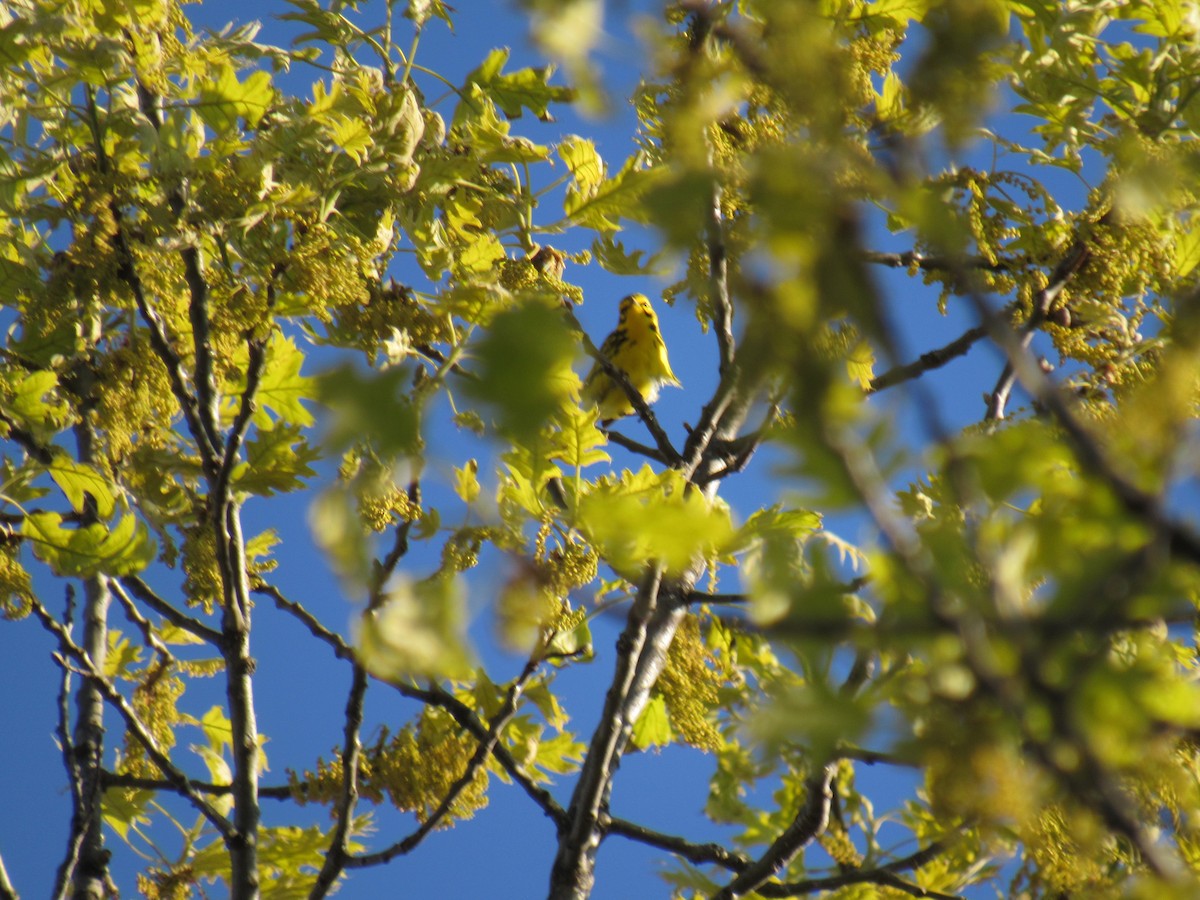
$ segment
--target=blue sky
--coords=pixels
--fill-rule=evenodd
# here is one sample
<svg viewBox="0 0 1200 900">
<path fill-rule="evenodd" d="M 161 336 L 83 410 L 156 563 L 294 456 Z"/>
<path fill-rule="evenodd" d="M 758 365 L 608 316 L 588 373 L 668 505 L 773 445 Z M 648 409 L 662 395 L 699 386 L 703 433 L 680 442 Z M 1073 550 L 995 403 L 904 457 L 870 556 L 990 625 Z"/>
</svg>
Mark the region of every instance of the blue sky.
<svg viewBox="0 0 1200 900">
<path fill-rule="evenodd" d="M 53 740 L 59 671 L 50 658 L 54 642 L 33 620 L 0 626 L 0 652 L 8 682 L 0 697 L 0 760 L 9 774 L 0 784 L 0 853 L 17 888 L 28 898 L 46 894 L 63 851 L 69 807 L 62 764 Z M 543 895 L 555 846 L 553 825 L 517 789 L 496 784 L 489 808 L 451 831 L 435 833 L 413 855 L 377 869 L 354 872 L 341 897 L 414 896 L 519 898 Z M 259 666 L 256 685 L 260 729 L 271 738 L 266 748 L 271 768 L 263 784 L 283 783 L 285 767 L 303 768 L 341 742 L 341 716 L 350 675 L 300 625 L 264 602 L 256 610 L 254 639 Z M 675 748 L 661 755 L 638 753 L 624 759 L 613 797 L 614 813 L 699 841 L 724 836 L 701 816 L 712 761 L 696 751 Z M 593 139 L 613 169 L 632 151 L 633 113 L 623 100 L 646 60 L 630 30 L 640 4 L 611 4 L 600 59 L 616 104 L 607 119 L 580 119 L 568 110 L 556 110 L 557 123 L 522 119 L 513 130 L 540 143 L 553 143 L 574 132 Z M 282 501 L 252 502 L 246 510 L 247 534 L 274 527 L 282 538 L 277 585 L 332 627 L 346 630 L 355 607 L 313 548 L 306 521 L 308 494 Z M 494 46 L 512 47 L 511 68 L 543 62 L 526 41 L 524 21 L 510 5 L 464 0 L 456 4 L 454 35 L 435 20 L 423 39 L 419 59 L 457 82 Z M 663 327 L 684 390 L 665 390 L 656 410 L 673 435 L 695 418 L 712 385 L 715 353 L 712 337 L 702 334 L 689 307 L 660 308 Z M 894 297 L 907 340 L 906 358 L 955 338 L 975 322 L 956 309 L 944 317 L 931 313 L 931 294 L 901 274 L 878 272 L 881 282 Z M 612 666 L 614 642 L 621 613 L 601 618 L 594 627 L 596 661 L 567 669 L 556 683 L 566 695 L 577 735 L 585 741 L 595 721 Z M 662 854 L 614 837 L 601 850 L 596 898 L 665 897 L 669 889 L 653 874 Z M 995 351 L 978 350 L 931 379 L 950 425 L 964 425 L 982 417 L 982 393 L 990 389 L 1001 364 Z M 617 298 L 636 289 L 655 297 L 663 285 L 571 267 L 565 277 L 584 286 L 586 300 L 578 315 L 597 343 L 615 322 Z M 297 29 L 266 17 L 285 8 L 279 3 L 246 4 L 221 0 L 187 8 L 194 22 L 211 28 L 251 14 L 264 20 L 263 41 L 282 42 Z M 764 454 L 748 473 L 730 481 L 722 494 L 742 517 L 777 497 L 783 480 Z M 399 724 L 411 714 L 414 705 L 377 687 L 368 699 L 368 722 Z M 442 429 L 430 434 L 431 459 L 441 446 L 454 451 L 430 470 L 446 492 L 450 466 L 465 459 L 460 432 Z M 494 681 L 517 675 L 522 661 L 489 645 L 487 628 L 479 627 L 475 637 Z M 470 579 L 471 609 L 481 614 L 489 599 L 488 586 L 501 573 L 492 557 Z M 412 818 L 379 808 L 376 820 L 379 847 L 412 829 Z M 127 896 L 134 894 L 133 874 L 143 866 L 114 838 L 117 882 Z M 221 701 L 222 685 L 215 681 L 189 689 L 189 703 L 196 714 Z M 886 795 L 912 787 L 907 777 L 886 785 L 893 773 L 862 768 L 861 782 L 880 782 Z M 860 519 L 833 519 L 828 526 L 854 542 L 868 537 Z M 269 824 L 301 821 L 289 809 L 266 799 L 263 814 Z M 285 88 L 307 95 L 313 73 L 299 69 L 279 81 Z M 43 583 L 44 599 L 52 608 L 61 608 L 60 585 Z M 903 240 L 878 233 L 879 249 L 908 249 Z M 901 421 L 918 437 L 912 408 L 900 407 Z M 614 467 L 642 465 L 614 448 Z M 160 582 L 167 593 L 177 586 L 176 572 Z M 565 803 L 572 784 L 567 778 L 557 794 Z M 322 809 L 308 810 L 312 822 L 326 822 Z M 411 563 L 417 570 L 430 561 L 416 553 Z M 110 739 L 120 735 L 115 718 L 110 715 Z M 194 814 L 173 804 L 187 824 Z M 127 629 L 118 610 L 113 612 L 115 626 Z M 180 743 L 203 741 L 198 730 Z M 896 403 L 902 395 L 893 391 L 882 402 Z M 637 425 L 623 430 L 641 440 Z"/>
</svg>

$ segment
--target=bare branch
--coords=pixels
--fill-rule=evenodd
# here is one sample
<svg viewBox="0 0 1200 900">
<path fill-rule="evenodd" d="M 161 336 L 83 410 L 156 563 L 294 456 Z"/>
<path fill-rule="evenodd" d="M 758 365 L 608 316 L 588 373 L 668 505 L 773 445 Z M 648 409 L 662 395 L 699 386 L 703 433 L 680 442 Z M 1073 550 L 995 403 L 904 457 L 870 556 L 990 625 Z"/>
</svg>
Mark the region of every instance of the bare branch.
<svg viewBox="0 0 1200 900">
<path fill-rule="evenodd" d="M 238 461 L 241 448 L 257 405 L 256 396 L 266 360 L 266 342 L 260 339 L 248 340 L 248 362 L 246 376 L 246 386 L 241 398 L 238 412 L 230 429 L 225 445 L 221 467 L 211 491 L 218 496 L 223 496 L 229 488 L 233 471 Z"/>
<path fill-rule="evenodd" d="M 82 824 L 85 801 L 83 793 L 83 776 L 71 729 L 70 703 L 72 672 L 68 667 L 62 667 L 62 675 L 58 698 L 58 713 L 56 730 L 72 800 L 72 818 L 67 850 L 63 860 L 57 868 L 54 889 L 52 895 L 57 900 L 66 896 L 79 856 L 85 830 Z M 74 626 L 75 602 L 75 587 L 69 583 L 66 588 L 66 599 L 63 628 L 69 634 Z"/>
<path fill-rule="evenodd" d="M 877 393 L 904 382 L 921 376 L 926 372 L 942 367 L 954 359 L 967 353 L 977 342 L 988 334 L 988 329 L 984 326 L 977 326 L 970 329 L 953 341 L 939 348 L 924 353 L 914 362 L 894 367 L 874 378 L 867 389 L 868 393 Z"/>
<path fill-rule="evenodd" d="M 62 654 L 57 657 L 61 665 L 68 666 L 68 658 L 79 667 L 79 672 L 100 690 L 106 700 L 122 717 L 128 730 L 145 749 L 149 757 L 174 787 L 213 825 L 226 841 L 232 841 L 236 835 L 233 825 L 204 799 L 203 793 L 195 788 L 188 777 L 171 762 L 169 758 L 158 746 L 156 741 L 125 698 L 105 676 L 97 670 L 88 654 L 74 642 L 65 627 L 55 620 L 40 602 L 34 598 L 31 607 L 44 626 L 57 637 Z"/>
<path fill-rule="evenodd" d="M 1026 265 L 1025 261 L 1017 259 L 998 259 L 993 261 L 980 257 L 968 257 L 961 259 L 951 257 L 921 254 L 915 251 L 907 251 L 895 253 L 875 251 L 863 251 L 862 256 L 865 261 L 875 264 L 895 268 L 911 269 L 915 268 L 925 271 L 942 271 L 953 273 L 963 269 L 978 270 L 999 273 L 1012 271 Z"/>
<path fill-rule="evenodd" d="M 565 825 L 568 814 L 547 790 L 537 785 L 503 744 L 495 743 L 492 748 L 492 755 L 503 769 L 560 829 Z M 471 733 L 481 744 L 488 742 L 488 730 L 470 707 L 439 686 L 431 685 L 427 692 L 388 682 L 392 686 L 404 694 L 442 708 L 462 727 Z"/>
<path fill-rule="evenodd" d="M 347 868 L 358 868 L 388 862 L 415 849 L 428 834 L 432 832 L 450 811 L 454 803 L 465 789 L 471 785 L 498 744 L 501 733 L 515 715 L 520 696 L 529 680 L 537 670 L 538 662 L 531 659 L 506 693 L 505 701 L 489 723 L 485 736 L 479 743 L 474 753 L 461 774 L 449 788 L 439 804 L 414 832 L 382 851 L 357 857 L 351 857 L 346 862 Z"/>
<path fill-rule="evenodd" d="M 22 447 L 30 458 L 43 465 L 49 465 L 53 460 L 53 452 L 50 448 L 39 443 L 32 433 L 18 425 L 12 418 L 0 410 L 0 423 L 6 427 L 5 437 L 14 441 Z"/>
<path fill-rule="evenodd" d="M 761 424 L 751 432 L 733 440 L 714 440 L 710 443 L 709 470 L 703 477 L 697 477 L 694 483 L 706 485 L 744 471 L 759 448 L 766 439 L 778 415 L 781 402 L 781 398 L 773 398 L 770 402 Z M 711 468 L 719 463 L 722 468 Z"/>
<path fill-rule="evenodd" d="M 482 742 L 487 740 L 487 727 L 481 723 L 471 708 L 440 686 L 432 684 L 426 689 L 418 688 L 410 684 L 378 679 L 406 697 L 444 709 L 461 726 Z M 352 662 L 356 660 L 355 652 L 341 637 L 327 628 L 301 605 L 288 599 L 274 586 L 259 583 L 253 591 L 272 598 L 278 607 L 292 614 L 303 623 L 314 636 L 329 646 L 337 658 Z M 498 763 L 505 771 L 543 811 L 546 815 L 559 824 L 564 820 L 565 812 L 549 792 L 535 784 L 522 766 L 502 744 L 495 744 L 493 754 Z"/>
<path fill-rule="evenodd" d="M 633 440 L 618 432 L 608 429 L 604 429 L 610 441 L 632 452 L 646 457 L 667 466 L 671 465 L 671 460 L 667 459 L 659 450 Z"/>
<path fill-rule="evenodd" d="M 161 778 L 144 777 L 102 770 L 101 779 L 104 788 L 126 788 L 142 790 L 165 791 L 187 796 L 186 791 L 177 784 Z M 203 794 L 215 796 L 229 796 L 233 791 L 233 786 L 227 783 L 220 784 L 189 779 L 187 784 L 191 789 Z M 290 785 L 263 786 L 258 792 L 261 797 L 278 800 L 292 800 L 295 792 Z"/>
<path fill-rule="evenodd" d="M 785 829 L 760 858 L 747 867 L 729 884 L 714 895 L 713 900 L 730 900 L 761 889 L 767 881 L 785 868 L 801 850 L 822 833 L 828 824 L 833 795 L 832 784 L 836 771 L 836 762 L 828 762 L 810 775 L 806 782 L 806 797 L 793 822 Z"/>
<path fill-rule="evenodd" d="M 613 677 L 605 699 L 599 722 L 593 734 L 571 801 L 564 832 L 560 834 L 559 846 L 551 874 L 550 897 L 554 900 L 588 897 L 594 880 L 594 860 L 602 838 L 602 816 L 620 754 L 637 711 L 630 709 L 629 702 L 643 651 L 647 643 L 648 626 L 658 604 L 662 577 L 661 565 L 648 567 L 618 643 L 618 656 Z"/>
<path fill-rule="evenodd" d="M 334 886 L 349 859 L 348 838 L 358 797 L 358 773 L 361 748 L 360 735 L 363 717 L 363 708 L 368 682 L 367 673 L 361 665 L 355 664 L 353 668 L 353 680 L 346 704 L 342 764 L 343 775 L 342 790 L 335 813 L 337 822 L 324 863 L 309 894 L 310 900 L 316 900 L 327 895 Z"/>
<path fill-rule="evenodd" d="M 1019 343 L 1022 352 L 1028 349 L 1038 328 L 1042 325 L 1052 304 L 1069 282 L 1086 264 L 1090 256 L 1086 235 L 1079 234 L 1053 272 L 1046 286 L 1037 293 L 1030 316 L 1021 329 Z M 1007 401 L 1017 377 L 1011 357 L 988 399 L 986 419 L 995 421 L 1004 418 Z M 995 340 L 996 328 L 989 323 L 996 317 L 988 311 L 984 325 Z M 970 294 L 975 301 L 980 299 L 973 290 Z M 1101 222 L 1106 221 L 1110 215 L 1106 213 Z"/>
<path fill-rule="evenodd" d="M 698 844 L 676 836 L 662 833 L 620 818 L 612 818 L 606 821 L 606 833 L 622 836 L 631 840 L 671 852 L 695 864 L 715 864 L 735 872 L 741 872 L 752 864 L 750 858 L 742 854 L 730 851 L 716 843 Z"/>
<path fill-rule="evenodd" d="M 274 601 L 277 607 L 289 613 L 299 620 L 309 631 L 312 635 L 329 646 L 337 658 L 352 662 L 356 662 L 356 656 L 353 650 L 341 636 L 330 630 L 302 605 L 285 597 L 277 587 L 259 581 L 253 588 L 253 593 L 269 597 Z"/>
<path fill-rule="evenodd" d="M 172 624 L 190 633 L 211 645 L 219 647 L 223 637 L 220 632 L 185 614 L 157 595 L 138 575 L 128 575 L 121 578 L 119 582 L 141 601 Z"/>
<path fill-rule="evenodd" d="M 118 582 L 114 580 L 109 584 L 120 602 L 127 617 L 139 629 L 146 644 L 154 650 L 159 659 L 161 666 L 165 667 L 174 662 L 174 658 L 170 651 L 155 634 L 152 625 L 139 611 L 133 601 Z"/>
</svg>

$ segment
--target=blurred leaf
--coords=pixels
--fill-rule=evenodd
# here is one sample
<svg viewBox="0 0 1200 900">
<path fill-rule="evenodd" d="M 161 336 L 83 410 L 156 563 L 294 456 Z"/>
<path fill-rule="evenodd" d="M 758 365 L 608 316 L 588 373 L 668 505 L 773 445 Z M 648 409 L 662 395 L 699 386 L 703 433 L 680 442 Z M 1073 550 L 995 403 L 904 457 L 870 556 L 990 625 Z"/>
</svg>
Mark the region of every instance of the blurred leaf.
<svg viewBox="0 0 1200 900">
<path fill-rule="evenodd" d="M 648 465 L 635 473 L 624 471 L 620 477 L 601 480 L 584 492 L 578 503 L 578 525 L 599 550 L 605 561 L 626 578 L 634 578 L 644 565 L 653 561 L 661 562 L 670 574 L 678 574 L 701 558 L 710 558 L 734 536 L 728 510 L 719 502 L 709 501 L 698 491 L 687 488 L 677 471 L 655 473 Z"/>
<path fill-rule="evenodd" d="M 439 576 L 414 582 L 402 577 L 397 578 L 378 607 L 365 611 L 357 623 L 356 642 L 363 665 L 375 675 L 385 680 L 401 680 L 414 675 L 429 677 L 465 677 L 471 670 L 470 651 L 466 636 L 464 597 L 461 584 L 456 578 Z"/>
<path fill-rule="evenodd" d="M 571 367 L 576 354 L 575 337 L 559 313 L 542 305 L 532 303 L 497 314 L 487 333 L 474 347 L 480 377 L 464 386 L 472 396 L 490 405 L 498 415 L 500 427 L 521 443 L 531 441 L 562 405 L 578 390 L 579 380 Z"/>
<path fill-rule="evenodd" d="M 371 443 L 381 456 L 403 456 L 419 453 L 421 446 L 418 410 L 407 394 L 410 375 L 402 367 L 367 373 L 347 364 L 343 364 L 326 371 L 314 378 L 316 397 L 330 409 L 328 443 L 335 448 L 343 448 L 363 441 Z"/>
</svg>

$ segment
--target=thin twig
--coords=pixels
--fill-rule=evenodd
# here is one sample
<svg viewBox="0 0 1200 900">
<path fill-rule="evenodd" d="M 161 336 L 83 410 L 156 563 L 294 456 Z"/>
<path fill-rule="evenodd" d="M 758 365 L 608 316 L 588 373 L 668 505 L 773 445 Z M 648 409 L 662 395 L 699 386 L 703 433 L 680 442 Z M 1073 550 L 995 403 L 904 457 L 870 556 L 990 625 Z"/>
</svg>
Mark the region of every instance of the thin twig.
<svg viewBox="0 0 1200 900">
<path fill-rule="evenodd" d="M 103 787 L 172 792 L 186 797 L 186 792 L 177 784 L 164 779 L 113 772 L 108 770 L 101 770 L 100 777 Z M 233 785 L 226 783 L 221 784 L 188 779 L 188 785 L 191 789 L 203 794 L 220 797 L 229 796 L 233 791 Z M 259 796 L 277 800 L 292 800 L 296 794 L 291 784 L 260 787 Z"/>
<path fill-rule="evenodd" d="M 362 749 L 360 735 L 363 718 L 363 710 L 368 681 L 366 670 L 356 663 L 353 667 L 352 685 L 346 702 L 342 765 L 343 774 L 342 791 L 335 813 L 337 821 L 324 862 L 309 894 L 310 900 L 318 900 L 329 893 L 349 860 L 348 838 L 358 797 L 358 779 L 359 760 Z"/>
<path fill-rule="evenodd" d="M 606 428 L 605 432 L 611 442 L 620 446 L 631 452 L 641 455 L 667 466 L 672 463 L 657 449 L 633 440 L 618 432 Z"/>
<path fill-rule="evenodd" d="M 979 257 L 968 257 L 961 259 L 943 256 L 921 254 L 915 251 L 907 251 L 895 253 L 875 251 L 863 251 L 862 258 L 868 262 L 893 268 L 911 269 L 915 268 L 925 271 L 941 271 L 952 273 L 965 268 L 996 273 L 1011 272 L 1027 264 L 1023 261 L 1015 259 L 998 259 L 994 261 Z"/>
<path fill-rule="evenodd" d="M 139 576 L 130 575 L 121 577 L 120 583 L 136 597 L 169 622 L 211 645 L 219 647 L 223 637 L 220 632 L 187 615 L 174 607 L 156 594 Z"/>
<path fill-rule="evenodd" d="M 424 689 L 408 684 L 382 679 L 378 679 L 404 696 L 445 710 L 458 724 L 480 740 L 486 740 L 487 728 L 479 720 L 472 709 L 449 692 L 437 685 Z M 329 646 L 337 658 L 352 662 L 356 660 L 356 653 L 345 640 L 327 628 L 300 604 L 288 599 L 274 586 L 259 583 L 253 592 L 272 598 L 278 607 L 292 614 L 306 626 L 312 635 Z M 564 820 L 565 814 L 561 806 L 548 791 L 536 785 L 509 750 L 500 743 L 493 748 L 493 754 L 498 763 L 547 816 L 558 824 Z"/>
<path fill-rule="evenodd" d="M 622 836 L 631 840 L 671 852 L 695 864 L 715 864 L 734 872 L 740 872 L 751 865 L 751 859 L 743 854 L 730 851 L 716 843 L 696 843 L 677 836 L 665 834 L 627 820 L 618 818 L 611 818 L 606 821 L 606 833 Z"/>
<path fill-rule="evenodd" d="M 241 448 L 248 430 L 253 414 L 257 407 L 256 397 L 265 366 L 266 354 L 266 342 L 260 339 L 253 339 L 248 342 L 248 360 L 246 376 L 246 387 L 242 395 L 238 412 L 228 433 L 221 467 L 212 489 L 214 494 L 223 495 L 228 491 L 233 472 L 238 462 Z"/>
<path fill-rule="evenodd" d="M 965 354 L 981 339 L 988 335 L 986 326 L 976 326 L 966 331 L 958 338 L 943 346 L 922 354 L 913 362 L 894 367 L 874 378 L 867 388 L 867 393 L 873 394 L 918 377 L 929 371 L 942 367 L 954 359 Z"/>
<path fill-rule="evenodd" d="M 531 659 L 525 666 L 522 672 L 509 688 L 503 704 L 489 723 L 485 736 L 479 743 L 474 753 L 461 774 L 449 788 L 437 806 L 415 831 L 381 851 L 350 858 L 346 861 L 347 868 L 359 868 L 388 862 L 415 849 L 439 824 L 451 810 L 461 793 L 475 781 L 483 766 L 498 744 L 501 734 L 517 711 L 519 699 L 526 685 L 538 668 L 538 661 Z"/>
<path fill-rule="evenodd" d="M 6 413 L 0 411 L 0 421 L 6 428 L 5 437 L 14 441 L 22 447 L 30 458 L 43 465 L 50 465 L 53 461 L 53 451 L 48 447 L 40 443 L 31 432 L 21 426 Z"/>
<path fill-rule="evenodd" d="M 710 446 L 708 473 L 701 477 L 696 477 L 693 482 L 702 485 L 721 480 L 729 476 L 744 471 L 759 448 L 769 435 L 779 412 L 782 399 L 778 397 L 771 399 L 761 424 L 746 435 L 727 441 L 714 440 Z M 711 468 L 714 463 L 721 463 L 721 468 L 717 469 Z"/>
<path fill-rule="evenodd" d="M 170 651 L 154 632 L 153 626 L 141 613 L 118 581 L 110 579 L 110 584 L 122 607 L 128 619 L 137 626 L 146 644 L 152 648 L 158 657 L 161 666 L 165 668 L 174 662 L 174 658 Z"/>
<path fill-rule="evenodd" d="M 1035 333 L 1044 321 L 1054 300 L 1059 296 L 1072 277 L 1082 269 L 1091 256 L 1086 235 L 1080 234 L 1055 268 L 1047 284 L 1035 295 L 1033 308 L 1020 333 L 1019 342 L 1022 351 L 1026 351 L 1033 341 Z M 1011 359 L 1006 364 L 994 389 L 988 397 L 986 420 L 997 421 L 1003 418 L 1010 393 L 1017 380 L 1017 375 Z M 994 326 L 987 324 L 996 317 L 988 311 L 985 326 L 994 339 L 996 330 Z M 970 297 L 977 300 L 977 292 L 970 291 Z M 1105 222 L 1110 216 L 1106 213 L 1100 222 Z"/>
<path fill-rule="evenodd" d="M 158 746 L 154 738 L 125 698 L 105 676 L 96 669 L 90 658 L 72 639 L 69 633 L 37 599 L 30 601 L 34 612 L 45 627 L 57 637 L 62 654 L 56 657 L 61 665 L 68 666 L 68 656 L 79 668 L 79 673 L 97 686 L 108 702 L 120 714 L 132 736 L 143 746 L 151 760 L 184 797 L 212 824 L 226 841 L 233 840 L 236 833 L 232 824 L 204 799 L 203 792 L 195 789 L 188 777 L 171 762 L 169 758 Z"/>
<path fill-rule="evenodd" d="M 505 771 L 556 826 L 562 828 L 567 820 L 567 813 L 547 790 L 537 785 L 508 749 L 502 743 L 494 743 L 492 753 L 497 762 Z M 468 731 L 482 743 L 487 741 L 488 729 L 479 719 L 474 710 L 439 686 L 431 685 L 427 692 L 387 682 L 403 693 L 444 709 L 459 725 Z"/>
</svg>

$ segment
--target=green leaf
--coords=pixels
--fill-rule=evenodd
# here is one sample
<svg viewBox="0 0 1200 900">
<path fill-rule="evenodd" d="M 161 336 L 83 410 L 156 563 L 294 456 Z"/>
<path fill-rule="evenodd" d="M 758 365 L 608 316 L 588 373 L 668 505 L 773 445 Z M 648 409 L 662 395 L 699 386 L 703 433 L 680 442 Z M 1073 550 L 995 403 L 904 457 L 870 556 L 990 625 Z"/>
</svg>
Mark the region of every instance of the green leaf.
<svg viewBox="0 0 1200 900">
<path fill-rule="evenodd" d="M 478 480 L 478 462 L 474 459 L 470 459 L 463 467 L 454 469 L 455 477 L 455 493 L 467 504 L 473 503 L 480 493 L 480 486 Z"/>
<path fill-rule="evenodd" d="M 569 733 L 561 732 L 551 738 L 539 740 L 533 760 L 533 764 L 539 772 L 548 772 L 558 774 L 568 774 L 577 770 L 587 746 L 575 740 Z"/>
<path fill-rule="evenodd" d="M 786 509 L 778 504 L 755 512 L 739 529 L 729 549 L 733 552 L 749 547 L 757 541 L 779 539 L 793 542 L 798 541 L 816 532 L 821 527 L 822 519 L 819 513 L 805 510 Z"/>
<path fill-rule="evenodd" d="M 564 198 L 564 214 L 575 224 L 608 234 L 618 231 L 621 219 L 643 222 L 647 217 L 643 201 L 648 200 L 647 193 L 662 179 L 655 170 L 644 169 L 639 155 L 632 156 L 614 177 L 605 179 L 606 168 L 591 141 L 571 136 L 558 146 L 559 154 L 573 176 Z"/>
<path fill-rule="evenodd" d="M 306 357 L 295 345 L 291 338 L 276 334 L 271 339 L 267 349 L 262 375 L 255 396 L 260 408 L 254 413 L 253 420 L 259 427 L 271 428 L 272 420 L 265 410 L 272 410 L 285 422 L 298 426 L 308 426 L 313 424 L 314 420 L 301 401 L 313 400 L 314 379 L 299 375 Z"/>
<path fill-rule="evenodd" d="M 594 656 L 592 637 L 589 620 L 585 615 L 580 615 L 578 622 L 568 630 L 555 631 L 539 650 L 539 658 L 552 660 L 571 659 L 581 659 L 590 661 Z"/>
<path fill-rule="evenodd" d="M 1200 262 L 1200 227 L 1193 227 L 1175 236 L 1174 249 L 1176 275 L 1181 278 L 1187 276 Z"/>
<path fill-rule="evenodd" d="M 270 428 L 259 428 L 246 445 L 246 461 L 236 466 L 232 476 L 232 484 L 236 489 L 262 496 L 270 496 L 278 492 L 289 492 L 305 488 L 303 479 L 315 477 L 315 473 L 308 464 L 321 458 L 320 452 L 309 446 L 300 426 L 281 422 Z"/>
<path fill-rule="evenodd" d="M 510 118 L 520 118 L 523 109 L 528 109 L 541 119 L 549 119 L 548 108 L 551 102 L 568 102 L 572 97 L 571 89 L 564 86 L 553 86 L 548 83 L 554 69 L 550 66 L 523 69 L 507 74 L 502 74 L 502 70 L 509 57 L 510 51 L 506 48 L 492 50 L 481 64 L 467 76 L 466 86 L 476 85 Z"/>
<path fill-rule="evenodd" d="M 567 405 L 557 415 L 554 422 L 559 426 L 550 436 L 551 444 L 550 459 L 558 459 L 570 468 L 577 469 L 610 461 L 612 457 L 600 448 L 607 445 L 607 439 L 597 426 L 599 413 L 594 404 L 585 409 L 575 405 Z"/>
<path fill-rule="evenodd" d="M 63 528 L 60 514 L 50 512 L 34 512 L 25 517 L 21 533 L 31 542 L 35 555 L 53 568 L 57 574 L 65 576 L 86 577 L 101 573 L 117 576 L 133 574 L 145 569 L 156 557 L 157 548 L 145 525 L 132 515 L 123 517 L 110 529 L 100 522 L 76 529 Z"/>
<path fill-rule="evenodd" d="M 244 82 L 239 82 L 234 66 L 226 65 L 218 69 L 216 77 L 201 87 L 196 103 L 197 111 L 204 123 L 221 135 L 236 128 L 239 117 L 245 120 L 248 127 L 255 128 L 274 100 L 274 90 L 270 75 L 264 71 L 253 72 Z"/>
<path fill-rule="evenodd" d="M 115 511 L 115 497 L 108 481 L 94 469 L 82 463 L 77 462 L 64 455 L 57 455 L 47 468 L 52 478 L 63 492 L 77 513 L 84 512 L 89 497 L 95 504 L 95 512 L 102 518 L 108 519 Z"/>
<path fill-rule="evenodd" d="M 339 147 L 348 155 L 357 161 L 362 162 L 366 158 L 367 152 L 374 144 L 370 129 L 364 121 L 358 118 L 342 117 L 335 123 L 327 127 L 327 132 L 331 141 Z"/>
<path fill-rule="evenodd" d="M 660 276 L 670 270 L 659 253 L 655 253 L 643 261 L 646 251 L 642 250 L 628 251 L 621 241 L 614 240 L 610 234 L 604 234 L 594 239 L 591 249 L 596 261 L 607 271 L 620 275 Z"/>
<path fill-rule="evenodd" d="M 651 697 L 634 724 L 630 739 L 633 746 L 640 750 L 669 745 L 674 739 L 669 717 L 663 697 L 659 695 Z"/>
<path fill-rule="evenodd" d="M 133 790 L 122 788 L 109 788 L 104 791 L 102 803 L 102 816 L 105 824 L 112 828 L 126 842 L 131 828 L 150 825 L 152 821 L 144 812 L 155 796 L 155 792 L 148 790 Z"/>
<path fill-rule="evenodd" d="M 54 419 L 62 415 L 66 409 L 65 405 L 55 394 L 58 387 L 57 374 L 51 370 L 40 370 L 26 374 L 17 384 L 7 404 L 10 414 L 18 421 L 36 429 L 50 425 Z"/>
</svg>

